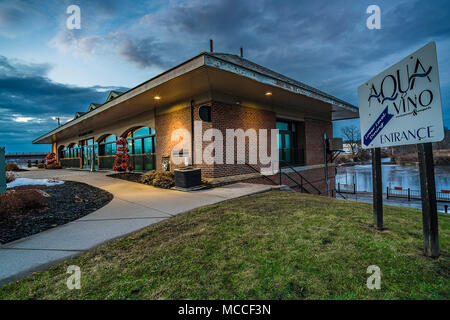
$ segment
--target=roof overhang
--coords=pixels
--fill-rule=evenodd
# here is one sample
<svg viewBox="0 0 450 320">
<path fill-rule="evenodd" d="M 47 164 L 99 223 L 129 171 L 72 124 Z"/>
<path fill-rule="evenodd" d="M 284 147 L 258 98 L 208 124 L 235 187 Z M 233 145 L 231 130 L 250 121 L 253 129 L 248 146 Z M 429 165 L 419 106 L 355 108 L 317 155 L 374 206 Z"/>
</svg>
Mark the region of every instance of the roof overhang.
<svg viewBox="0 0 450 320">
<path fill-rule="evenodd" d="M 111 100 L 68 122 L 33 141 L 34 144 L 47 144 L 77 136 L 82 136 L 94 128 L 102 127 L 106 123 L 113 123 L 131 116 L 146 112 L 159 106 L 168 105 L 191 98 L 199 94 L 211 91 L 219 92 L 233 96 L 242 97 L 267 104 L 269 99 L 263 94 L 267 91 L 274 92 L 269 101 L 271 105 L 289 106 L 293 108 L 301 108 L 305 113 L 316 114 L 331 114 L 331 120 L 358 118 L 358 108 L 341 100 L 320 92 L 296 85 L 283 80 L 222 59 L 207 53 L 203 53 L 147 81 Z M 154 99 L 155 95 L 163 98 L 159 101 Z"/>
</svg>

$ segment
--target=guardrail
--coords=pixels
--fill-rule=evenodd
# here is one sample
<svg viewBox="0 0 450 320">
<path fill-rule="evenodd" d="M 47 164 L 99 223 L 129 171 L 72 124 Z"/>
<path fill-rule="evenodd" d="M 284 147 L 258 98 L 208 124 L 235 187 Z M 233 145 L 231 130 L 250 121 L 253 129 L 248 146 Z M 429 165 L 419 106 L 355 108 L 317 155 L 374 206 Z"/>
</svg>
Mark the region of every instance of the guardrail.
<svg viewBox="0 0 450 320">
<path fill-rule="evenodd" d="M 345 193 L 356 194 L 356 184 L 344 184 L 338 183 L 336 188 L 337 192 L 341 193 Z"/>
<path fill-rule="evenodd" d="M 397 198 L 406 198 L 408 201 L 413 200 L 420 200 L 421 198 L 421 191 L 419 190 L 411 190 L 410 188 L 404 189 L 401 187 L 396 187 L 392 188 L 388 187 L 386 189 L 386 197 L 387 199 L 396 197 Z M 441 190 L 440 192 L 436 192 L 436 200 L 439 201 L 446 202 L 450 202 L 450 190 Z"/>
</svg>

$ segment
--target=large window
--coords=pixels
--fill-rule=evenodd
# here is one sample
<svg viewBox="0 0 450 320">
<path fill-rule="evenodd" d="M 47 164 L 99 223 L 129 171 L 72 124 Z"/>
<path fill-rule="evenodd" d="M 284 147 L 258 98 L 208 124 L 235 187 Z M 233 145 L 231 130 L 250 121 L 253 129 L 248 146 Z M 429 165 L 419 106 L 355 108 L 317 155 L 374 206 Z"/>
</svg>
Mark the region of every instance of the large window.
<svg viewBox="0 0 450 320">
<path fill-rule="evenodd" d="M 80 146 L 77 144 L 72 144 L 60 150 L 60 161 L 63 167 L 81 168 L 81 154 L 82 152 Z"/>
<path fill-rule="evenodd" d="M 292 165 L 304 165 L 304 127 L 303 123 L 291 121 L 280 120 L 276 122 L 276 128 L 280 131 L 277 138 L 279 153 L 280 165 L 285 166 L 289 164 Z"/>
<path fill-rule="evenodd" d="M 114 135 L 109 135 L 99 141 L 98 147 L 99 153 L 98 160 L 98 164 L 100 169 L 106 169 L 111 170 L 113 167 L 114 160 L 116 152 L 116 145 L 117 137 Z"/>
<path fill-rule="evenodd" d="M 153 170 L 155 167 L 154 152 L 155 154 L 155 133 L 154 129 L 148 127 L 144 127 L 135 130 L 131 130 L 127 135 L 127 139 L 129 143 L 129 147 L 132 161 L 135 170 L 140 171 L 144 171 Z"/>
</svg>

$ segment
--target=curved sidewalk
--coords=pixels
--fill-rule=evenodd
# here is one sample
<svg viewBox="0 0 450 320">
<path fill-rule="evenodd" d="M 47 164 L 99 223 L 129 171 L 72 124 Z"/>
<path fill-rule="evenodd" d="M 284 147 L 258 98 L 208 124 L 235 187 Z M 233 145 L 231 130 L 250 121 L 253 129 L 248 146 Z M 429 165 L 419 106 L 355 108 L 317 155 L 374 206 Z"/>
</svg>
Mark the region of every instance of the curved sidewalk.
<svg viewBox="0 0 450 320">
<path fill-rule="evenodd" d="M 111 192 L 115 198 L 108 204 L 102 208 L 77 220 L 13 242 L 0 246 L 0 285 L 20 278 L 32 272 L 44 269 L 61 261 L 83 253 L 104 243 L 123 236 L 186 211 L 199 207 L 216 203 L 226 200 L 271 190 L 272 186 L 242 183 L 238 183 L 222 187 L 191 192 L 185 192 L 161 189 L 113 178 L 107 177 L 105 172 L 93 172 L 66 170 L 35 170 L 20 173 L 20 177 L 35 178 L 55 178 L 86 183 Z"/>
</svg>

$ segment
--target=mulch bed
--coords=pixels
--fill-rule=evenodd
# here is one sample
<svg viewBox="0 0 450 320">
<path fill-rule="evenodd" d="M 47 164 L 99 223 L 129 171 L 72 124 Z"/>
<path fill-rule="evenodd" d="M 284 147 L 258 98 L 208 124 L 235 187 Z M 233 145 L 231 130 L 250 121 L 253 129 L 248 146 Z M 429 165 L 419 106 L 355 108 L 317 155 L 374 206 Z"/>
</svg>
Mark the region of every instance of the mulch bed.
<svg viewBox="0 0 450 320">
<path fill-rule="evenodd" d="M 136 182 L 140 183 L 140 179 L 142 175 L 143 174 L 137 173 L 118 173 L 114 174 L 111 174 L 107 176 L 109 177 L 116 178 L 132 182 Z"/>
<path fill-rule="evenodd" d="M 13 189 L 40 189 L 50 195 L 47 208 L 30 210 L 24 212 L 12 214 L 5 218 L 0 219 L 0 243 L 6 243 L 67 223 L 80 218 L 108 204 L 113 198 L 112 194 L 101 189 L 83 183 L 67 181 L 63 184 L 48 187 L 44 186 L 20 186 Z"/>
</svg>

